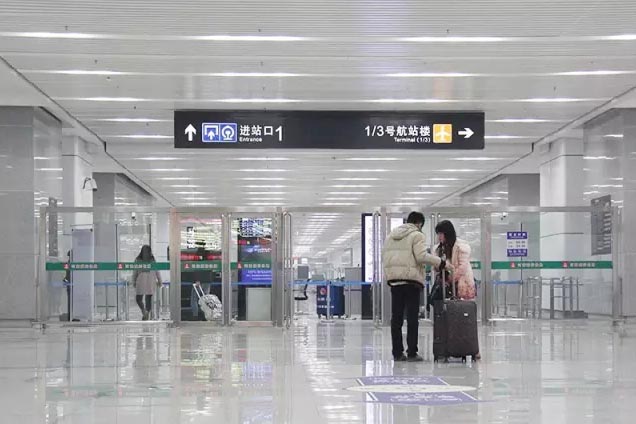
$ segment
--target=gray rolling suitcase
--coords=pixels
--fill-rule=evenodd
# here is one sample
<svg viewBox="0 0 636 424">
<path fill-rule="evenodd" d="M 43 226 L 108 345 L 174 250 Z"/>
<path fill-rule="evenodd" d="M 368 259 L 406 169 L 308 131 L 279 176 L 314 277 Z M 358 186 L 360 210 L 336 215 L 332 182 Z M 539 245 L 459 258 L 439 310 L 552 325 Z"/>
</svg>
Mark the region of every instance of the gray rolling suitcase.
<svg viewBox="0 0 636 424">
<path fill-rule="evenodd" d="M 434 303 L 434 331 L 433 352 L 435 361 L 443 360 L 447 362 L 450 357 L 457 357 L 465 361 L 469 355 L 474 361 L 479 351 L 477 324 L 477 307 L 476 302 L 455 299 L 457 287 L 453 283 L 453 290 L 454 298 L 446 298 L 446 290 L 442 289 L 443 299 Z M 441 272 L 442 276 L 442 287 L 445 288 L 445 272 Z"/>
</svg>

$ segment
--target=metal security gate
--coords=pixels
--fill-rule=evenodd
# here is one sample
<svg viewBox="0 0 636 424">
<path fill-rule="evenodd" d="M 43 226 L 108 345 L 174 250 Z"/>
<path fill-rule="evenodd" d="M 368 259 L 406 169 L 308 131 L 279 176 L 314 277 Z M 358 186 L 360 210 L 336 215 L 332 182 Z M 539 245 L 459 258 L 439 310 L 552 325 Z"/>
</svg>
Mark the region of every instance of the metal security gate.
<svg viewBox="0 0 636 424">
<path fill-rule="evenodd" d="M 98 322 L 91 290 L 100 285 L 114 285 L 117 300 L 110 310 L 110 294 L 106 298 L 109 319 L 128 320 L 136 304 L 132 295 L 122 295 L 131 288 L 129 279 L 136 269 L 161 273 L 164 285 L 154 296 L 155 319 L 178 323 L 190 320 L 196 315 L 196 302 L 185 299 L 195 282 L 205 287 L 206 293 L 217 293 L 223 307 L 217 325 L 257 325 L 292 326 L 298 288 L 295 279 L 296 235 L 302 226 L 299 219 L 303 214 L 333 215 L 333 219 L 370 219 L 368 265 L 367 281 L 358 281 L 371 287 L 372 321 L 377 327 L 390 325 L 390 291 L 384 280 L 381 264 L 383 243 L 392 227 L 403 222 L 410 210 L 345 208 L 264 208 L 258 209 L 113 207 L 105 208 L 44 207 L 40 210 L 38 276 L 36 293 L 38 321 L 73 320 L 77 312 L 66 312 L 74 305 L 86 309 L 78 319 Z M 611 234 L 596 234 L 592 223 L 599 211 L 591 207 L 514 207 L 495 209 L 455 208 L 424 208 L 427 238 L 432 249 L 435 244 L 434 226 L 442 219 L 450 219 L 456 225 L 459 237 L 467 239 L 473 250 L 471 259 L 480 288 L 479 299 L 482 323 L 505 319 L 524 319 L 541 316 L 573 318 L 595 315 L 611 317 L 617 323 L 622 321 L 622 268 L 621 209 L 613 208 L 611 212 Z M 526 257 L 507 256 L 507 236 L 512 232 L 525 235 L 528 244 Z M 141 243 L 152 245 L 157 260 L 151 264 L 139 264 L 134 260 Z M 611 253 L 596 254 L 589 241 L 611 238 Z M 74 243 L 91 247 L 80 256 L 67 253 Z M 260 308 L 247 308 L 247 298 L 252 300 Z M 76 293 L 87 296 L 83 302 Z"/>
</svg>

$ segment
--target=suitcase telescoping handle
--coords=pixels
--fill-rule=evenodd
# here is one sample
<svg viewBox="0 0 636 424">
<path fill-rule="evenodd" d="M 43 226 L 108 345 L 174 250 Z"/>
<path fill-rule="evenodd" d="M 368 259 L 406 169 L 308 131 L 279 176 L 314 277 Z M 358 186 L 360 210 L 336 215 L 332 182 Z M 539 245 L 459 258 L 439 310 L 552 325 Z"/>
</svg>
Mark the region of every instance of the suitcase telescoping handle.
<svg viewBox="0 0 636 424">
<path fill-rule="evenodd" d="M 442 268 L 440 265 L 440 270 L 442 286 L 441 288 L 443 295 L 443 301 L 447 300 L 446 299 L 446 276 L 445 267 Z M 442 255 L 441 259 L 445 264 L 446 259 L 446 255 Z"/>
<path fill-rule="evenodd" d="M 446 300 L 446 265 L 444 268 L 439 271 L 441 271 L 442 289 L 443 296 L 443 300 Z M 454 285 L 451 279 L 452 294 L 455 299 L 457 298 L 457 288 L 455 284 Z M 446 263 L 447 259 L 446 260 L 446 255 L 444 255 L 440 258 Z"/>
<path fill-rule="evenodd" d="M 202 288 L 199 282 L 194 282 L 193 287 L 196 294 L 199 299 L 201 299 L 205 293 L 204 293 Z"/>
</svg>

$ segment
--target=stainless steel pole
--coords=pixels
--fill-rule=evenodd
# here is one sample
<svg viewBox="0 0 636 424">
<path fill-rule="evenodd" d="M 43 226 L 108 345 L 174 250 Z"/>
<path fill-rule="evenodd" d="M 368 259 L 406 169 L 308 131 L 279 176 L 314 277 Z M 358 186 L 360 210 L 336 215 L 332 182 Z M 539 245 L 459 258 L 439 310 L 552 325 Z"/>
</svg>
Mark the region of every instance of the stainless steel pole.
<svg viewBox="0 0 636 424">
<path fill-rule="evenodd" d="M 230 250 L 232 233 L 231 235 L 231 224 L 232 216 L 230 213 L 222 214 L 222 307 L 223 311 L 222 318 L 222 325 L 227 326 L 232 325 L 232 299 L 231 264 L 231 254 Z"/>
<path fill-rule="evenodd" d="M 492 249 L 492 243 L 491 238 L 492 228 L 491 213 L 482 213 L 480 218 L 481 222 L 481 246 L 482 256 L 481 261 L 483 294 L 482 305 L 482 324 L 489 324 L 492 317 L 492 293 L 493 293 L 491 277 Z"/>
<path fill-rule="evenodd" d="M 624 321 L 623 312 L 623 286 L 622 263 L 622 209 L 613 206 L 612 211 L 612 317 L 613 325 L 619 325 Z"/>
<path fill-rule="evenodd" d="M 170 210 L 169 225 L 170 277 L 170 317 L 173 323 L 177 325 L 181 323 L 181 264 L 180 245 L 181 241 L 180 222 L 180 216 L 174 208 Z M 129 319 L 129 301 L 128 284 L 125 289 L 126 293 L 126 319 Z"/>
</svg>

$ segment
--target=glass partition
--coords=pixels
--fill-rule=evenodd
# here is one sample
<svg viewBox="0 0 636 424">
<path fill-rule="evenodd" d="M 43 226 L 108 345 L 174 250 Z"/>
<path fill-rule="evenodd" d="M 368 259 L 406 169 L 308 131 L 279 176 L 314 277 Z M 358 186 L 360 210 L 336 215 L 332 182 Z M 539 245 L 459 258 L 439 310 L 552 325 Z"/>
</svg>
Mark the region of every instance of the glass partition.
<svg viewBox="0 0 636 424">
<path fill-rule="evenodd" d="M 238 321 L 272 322 L 272 285 L 273 225 L 273 220 L 271 215 L 255 216 L 246 215 L 237 217 L 233 216 L 231 222 L 230 255 L 231 261 L 232 319 Z"/>
<path fill-rule="evenodd" d="M 611 219 L 611 211 L 604 218 L 593 212 L 492 213 L 492 246 L 493 316 L 503 318 L 586 318 L 590 315 L 607 316 L 612 315 L 612 283 L 613 279 Z"/>
<path fill-rule="evenodd" d="M 169 282 L 167 250 L 168 244 L 168 212 L 129 211 L 120 213 L 115 209 L 86 212 L 81 207 L 77 213 L 71 208 L 53 209 L 45 212 L 46 228 L 40 247 L 43 259 L 42 266 L 43 277 L 39 294 L 42 298 L 40 312 L 42 319 L 50 321 L 68 321 L 91 322 L 154 319 L 169 319 L 167 291 L 165 287 Z M 143 246 L 149 246 L 153 256 L 146 262 L 138 258 Z M 137 306 L 137 294 L 143 293 L 144 310 Z"/>
<path fill-rule="evenodd" d="M 222 303 L 223 299 L 222 272 L 223 248 L 223 230 L 222 219 L 220 215 L 199 214 L 182 214 L 180 218 L 180 242 L 179 251 L 181 268 L 180 295 L 181 300 L 180 317 L 182 321 L 212 321 L 219 325 L 222 320 L 221 311 L 217 309 L 213 310 L 211 315 L 206 316 L 206 309 L 201 307 L 200 297 L 211 295 L 212 299 Z"/>
</svg>

